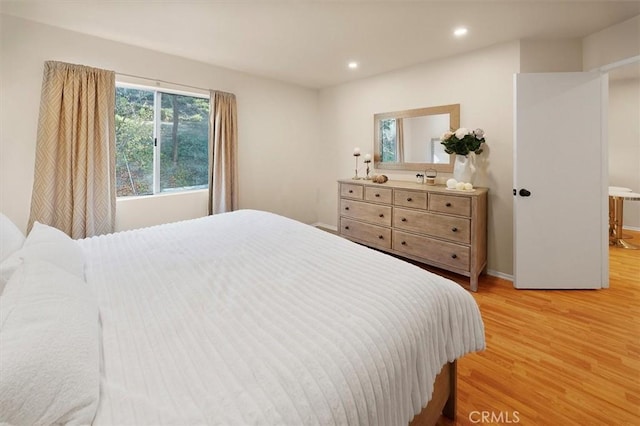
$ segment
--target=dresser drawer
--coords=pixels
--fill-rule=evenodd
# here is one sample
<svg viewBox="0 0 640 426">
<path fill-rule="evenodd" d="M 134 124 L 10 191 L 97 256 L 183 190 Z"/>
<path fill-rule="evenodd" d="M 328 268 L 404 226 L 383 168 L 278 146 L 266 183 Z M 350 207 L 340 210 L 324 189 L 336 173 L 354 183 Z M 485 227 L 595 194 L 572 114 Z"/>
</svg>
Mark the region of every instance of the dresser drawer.
<svg viewBox="0 0 640 426">
<path fill-rule="evenodd" d="M 364 199 L 368 201 L 378 202 L 382 203 L 391 204 L 392 200 L 392 189 L 388 188 L 380 188 L 368 186 L 365 188 L 365 192 Z"/>
<path fill-rule="evenodd" d="M 391 249 L 391 229 L 375 225 L 364 223 L 344 217 L 340 217 L 340 234 L 352 238 L 362 241 L 379 248 L 387 249 Z"/>
<path fill-rule="evenodd" d="M 362 185 L 352 184 L 348 184 L 342 183 L 340 186 L 340 196 L 343 197 L 357 199 L 363 199 L 364 188 Z"/>
<path fill-rule="evenodd" d="M 399 252 L 422 258 L 458 269 L 468 271 L 470 266 L 470 248 L 456 244 L 449 243 L 423 236 L 416 235 L 394 230 L 393 233 L 393 249 Z"/>
<path fill-rule="evenodd" d="M 341 199 L 340 208 L 340 213 L 342 216 L 346 216 L 368 222 L 386 226 L 391 226 L 392 206 L 379 205 L 345 199 Z"/>
<path fill-rule="evenodd" d="M 427 193 L 423 192 L 400 190 L 396 189 L 394 192 L 394 205 L 408 207 L 424 209 L 428 208 L 427 207 Z"/>
<path fill-rule="evenodd" d="M 470 217 L 471 215 L 471 198 L 467 197 L 438 194 L 431 193 L 429 197 L 429 209 L 430 211 L 446 213 Z"/>
<path fill-rule="evenodd" d="M 457 242 L 466 243 L 470 243 L 470 219 L 449 216 L 399 208 L 394 208 L 393 221 L 393 226 L 397 228 L 421 233 Z"/>
</svg>

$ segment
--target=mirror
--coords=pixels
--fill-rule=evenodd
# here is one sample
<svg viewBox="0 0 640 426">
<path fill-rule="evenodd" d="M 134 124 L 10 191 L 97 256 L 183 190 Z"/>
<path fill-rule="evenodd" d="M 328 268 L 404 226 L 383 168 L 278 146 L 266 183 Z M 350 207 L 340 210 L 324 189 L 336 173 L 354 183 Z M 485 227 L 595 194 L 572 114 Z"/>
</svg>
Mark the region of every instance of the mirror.
<svg viewBox="0 0 640 426">
<path fill-rule="evenodd" d="M 460 104 L 453 104 L 440 106 L 376 114 L 374 116 L 374 142 L 375 152 L 374 156 L 375 168 L 380 169 L 410 170 L 423 171 L 428 168 L 443 172 L 453 172 L 454 156 L 445 153 L 441 140 L 442 134 L 452 129 L 458 129 L 460 124 Z"/>
</svg>

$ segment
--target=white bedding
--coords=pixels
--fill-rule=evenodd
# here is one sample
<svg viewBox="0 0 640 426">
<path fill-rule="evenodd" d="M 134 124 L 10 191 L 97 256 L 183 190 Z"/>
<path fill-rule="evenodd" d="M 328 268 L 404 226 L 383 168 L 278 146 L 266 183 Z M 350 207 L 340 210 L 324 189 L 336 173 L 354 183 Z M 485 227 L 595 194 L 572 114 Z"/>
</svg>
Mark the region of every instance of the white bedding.
<svg viewBox="0 0 640 426">
<path fill-rule="evenodd" d="M 94 425 L 206 424 L 227 425 L 406 425 L 429 400 L 435 376 L 446 362 L 484 347 L 484 331 L 478 308 L 470 294 L 458 285 L 409 264 L 300 223 L 265 212 L 245 210 L 200 219 L 87 239 L 79 241 L 86 257 L 86 280 L 98 295 L 103 331 L 103 362 L 99 405 Z"/>
</svg>

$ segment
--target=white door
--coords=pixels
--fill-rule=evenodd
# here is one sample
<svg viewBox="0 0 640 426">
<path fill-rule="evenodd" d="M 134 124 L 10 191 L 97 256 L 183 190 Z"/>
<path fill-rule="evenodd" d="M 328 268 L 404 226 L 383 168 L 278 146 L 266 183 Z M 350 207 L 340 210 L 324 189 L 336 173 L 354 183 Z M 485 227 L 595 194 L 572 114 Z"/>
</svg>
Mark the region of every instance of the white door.
<svg viewBox="0 0 640 426">
<path fill-rule="evenodd" d="M 514 212 L 514 287 L 522 289 L 568 289 L 608 287 L 608 221 L 607 182 L 606 105 L 608 98 L 608 77 L 597 73 L 551 73 L 519 74 L 515 75 Z"/>
</svg>

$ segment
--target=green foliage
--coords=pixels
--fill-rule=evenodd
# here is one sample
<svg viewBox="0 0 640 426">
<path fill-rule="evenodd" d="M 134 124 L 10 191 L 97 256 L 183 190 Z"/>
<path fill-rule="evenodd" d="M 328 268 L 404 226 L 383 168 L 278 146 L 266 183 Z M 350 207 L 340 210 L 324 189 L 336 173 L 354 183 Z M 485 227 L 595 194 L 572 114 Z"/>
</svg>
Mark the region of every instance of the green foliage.
<svg viewBox="0 0 640 426">
<path fill-rule="evenodd" d="M 142 90 L 118 87 L 116 91 L 115 131 L 116 137 L 116 187 L 118 196 L 153 194 L 153 119 L 154 97 L 153 92 Z"/>
<path fill-rule="evenodd" d="M 484 132 L 480 129 L 470 132 L 465 129 L 459 129 L 454 132 L 448 132 L 443 135 L 443 139 L 441 143 L 445 148 L 445 152 L 448 154 L 467 155 L 471 152 L 477 154 L 481 154 L 484 150 L 480 147 L 485 141 L 484 136 Z M 460 135 L 465 134 L 462 138 L 457 137 L 456 134 Z"/>
</svg>

